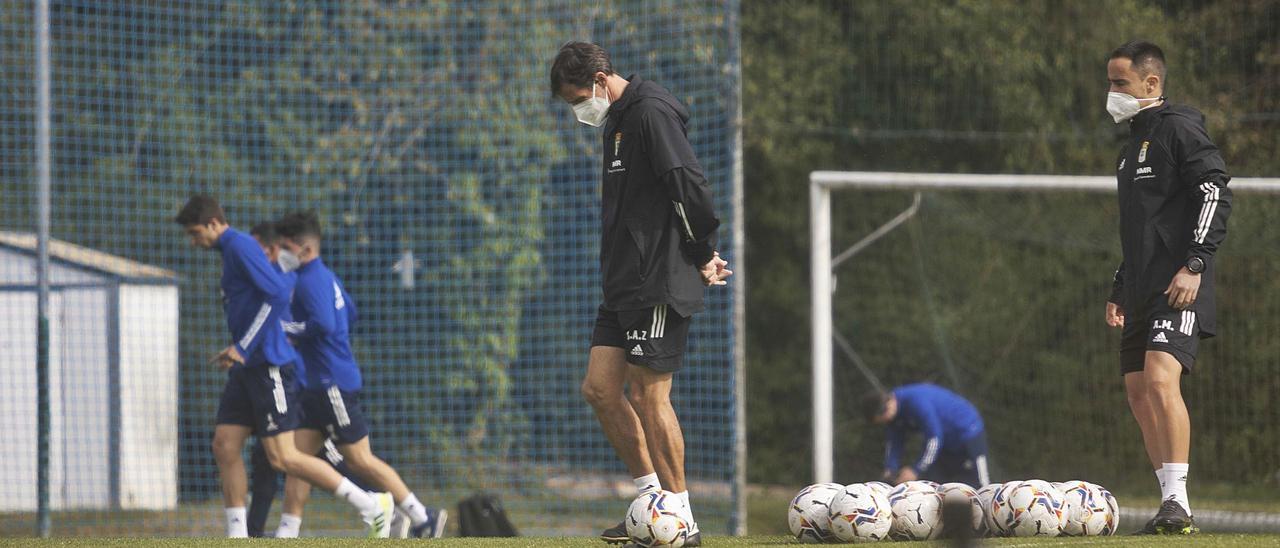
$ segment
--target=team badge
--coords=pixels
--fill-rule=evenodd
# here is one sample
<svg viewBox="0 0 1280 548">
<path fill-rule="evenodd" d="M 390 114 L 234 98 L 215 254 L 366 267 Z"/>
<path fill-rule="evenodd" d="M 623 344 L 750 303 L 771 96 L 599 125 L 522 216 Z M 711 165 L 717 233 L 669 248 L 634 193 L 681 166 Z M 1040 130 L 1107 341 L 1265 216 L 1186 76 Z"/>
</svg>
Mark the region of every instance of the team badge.
<svg viewBox="0 0 1280 548">
<path fill-rule="evenodd" d="M 1138 157 L 1138 162 L 1141 163 L 1145 162 L 1149 145 L 1149 141 L 1143 141 L 1140 150 Z"/>
</svg>

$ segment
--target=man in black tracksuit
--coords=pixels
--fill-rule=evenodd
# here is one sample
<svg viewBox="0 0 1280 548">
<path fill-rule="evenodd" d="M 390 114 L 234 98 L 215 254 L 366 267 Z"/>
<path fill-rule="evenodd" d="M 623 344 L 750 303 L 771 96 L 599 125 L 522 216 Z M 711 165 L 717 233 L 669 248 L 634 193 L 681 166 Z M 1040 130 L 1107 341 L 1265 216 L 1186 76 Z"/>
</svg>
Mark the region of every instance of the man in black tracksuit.
<svg viewBox="0 0 1280 548">
<path fill-rule="evenodd" d="M 686 546 L 700 546 L 700 534 L 689 507 L 684 474 L 684 440 L 669 398 L 673 373 L 682 367 L 691 315 L 702 310 L 705 286 L 722 285 L 732 273 L 715 251 L 719 221 L 714 212 L 711 190 L 685 133 L 690 111 L 668 91 L 655 83 L 634 76 L 625 78 L 614 72 L 606 52 L 595 44 L 572 42 L 560 48 L 551 70 L 551 92 L 571 105 L 579 122 L 603 129 L 603 164 L 601 265 L 604 294 L 592 336 L 588 370 L 582 386 L 584 397 L 592 406 L 607 437 L 633 477 L 640 495 L 661 489 L 675 493 L 684 504 L 683 516 L 688 525 Z M 620 543 L 629 540 L 625 525 L 621 523 L 601 534 L 605 542 Z"/>
<path fill-rule="evenodd" d="M 1211 337 L 1216 333 L 1214 255 L 1225 238 L 1232 195 L 1223 159 L 1204 128 L 1204 116 L 1192 107 L 1165 102 L 1163 95 L 1165 69 L 1163 52 L 1149 42 L 1130 42 L 1114 50 L 1108 64 L 1109 93 L 1107 109 L 1117 123 L 1129 121 L 1130 138 L 1116 161 L 1123 261 L 1115 274 L 1113 292 L 1107 303 L 1106 323 L 1123 329 L 1120 360 L 1130 407 L 1141 428 L 1146 449 L 1163 491 L 1160 510 L 1141 532 L 1173 534 L 1196 533 L 1186 490 L 1191 423 L 1179 388 L 1181 375 L 1192 371 L 1200 339 Z"/>
</svg>

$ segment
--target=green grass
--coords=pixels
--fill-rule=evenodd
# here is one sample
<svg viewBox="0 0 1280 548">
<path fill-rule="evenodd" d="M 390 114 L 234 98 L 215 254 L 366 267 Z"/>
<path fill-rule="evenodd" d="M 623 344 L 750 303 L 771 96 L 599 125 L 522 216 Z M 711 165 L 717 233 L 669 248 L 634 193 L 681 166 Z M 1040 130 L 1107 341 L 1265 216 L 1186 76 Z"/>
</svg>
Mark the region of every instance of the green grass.
<svg viewBox="0 0 1280 548">
<path fill-rule="evenodd" d="M 193 547 L 288 546 L 302 548 L 339 547 L 343 548 L 374 547 L 392 545 L 410 546 L 428 542 L 430 546 L 444 548 L 494 547 L 525 548 L 602 548 L 607 546 L 595 538 L 571 537 L 524 537 L 505 539 L 444 539 L 425 541 L 348 539 L 301 539 L 290 541 L 277 541 L 266 539 L 235 540 L 208 538 L 118 539 L 93 538 L 40 540 L 18 538 L 0 539 L 0 546 L 93 548 L 180 548 Z M 1254 547 L 1280 545 L 1280 535 L 1215 535 L 1205 534 L 1192 537 L 1124 537 L 1090 538 L 1001 539 L 989 541 L 989 545 L 1014 547 L 1029 546 L 1117 546 L 1141 548 L 1164 548 L 1170 546 Z M 703 545 L 709 547 L 764 546 L 799 545 L 789 537 L 763 535 L 738 538 L 726 537 L 707 537 Z M 946 546 L 943 542 L 924 544 L 891 543 L 886 545 L 901 545 Z"/>
</svg>

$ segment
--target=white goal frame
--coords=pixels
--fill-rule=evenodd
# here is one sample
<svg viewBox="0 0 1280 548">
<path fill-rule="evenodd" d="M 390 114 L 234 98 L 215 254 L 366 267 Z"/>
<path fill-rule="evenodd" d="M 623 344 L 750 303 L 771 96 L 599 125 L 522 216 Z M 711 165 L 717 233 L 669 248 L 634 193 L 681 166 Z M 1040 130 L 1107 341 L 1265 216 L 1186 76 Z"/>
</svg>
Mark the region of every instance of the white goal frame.
<svg viewBox="0 0 1280 548">
<path fill-rule="evenodd" d="M 932 173 L 814 171 L 810 175 L 811 282 L 813 457 L 813 482 L 833 482 L 834 446 L 833 342 L 844 342 L 832 329 L 833 269 L 913 216 L 919 207 L 919 191 L 951 191 L 955 190 L 1044 192 L 1051 191 L 1080 191 L 1102 193 L 1114 193 L 1117 184 L 1114 176 L 1017 175 Z M 830 192 L 841 189 L 886 190 L 913 190 L 918 193 L 910 207 L 832 260 Z M 1234 178 L 1229 184 L 1234 192 L 1280 194 L 1280 178 Z M 846 344 L 845 348 L 859 367 L 864 367 Z"/>
</svg>

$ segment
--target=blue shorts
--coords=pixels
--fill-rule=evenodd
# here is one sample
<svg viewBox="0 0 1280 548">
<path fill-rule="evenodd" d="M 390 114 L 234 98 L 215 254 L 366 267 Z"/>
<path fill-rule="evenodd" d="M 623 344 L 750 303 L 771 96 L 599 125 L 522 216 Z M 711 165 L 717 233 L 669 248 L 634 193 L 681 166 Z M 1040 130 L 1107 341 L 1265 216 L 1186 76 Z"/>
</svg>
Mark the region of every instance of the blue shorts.
<svg viewBox="0 0 1280 548">
<path fill-rule="evenodd" d="M 331 386 L 325 390 L 303 390 L 301 398 L 304 416 L 300 427 L 324 432 L 335 444 L 344 445 L 355 443 L 368 436 L 369 426 L 363 414 L 359 401 L 359 392 L 349 392 L 340 390 L 337 386 Z"/>
<path fill-rule="evenodd" d="M 216 424 L 232 424 L 252 427 L 256 436 L 267 437 L 297 429 L 300 423 L 302 410 L 298 403 L 298 388 L 292 363 L 282 366 L 263 365 L 250 367 L 236 366 L 228 372 L 227 381 L 220 399 L 216 419 Z"/>
</svg>

